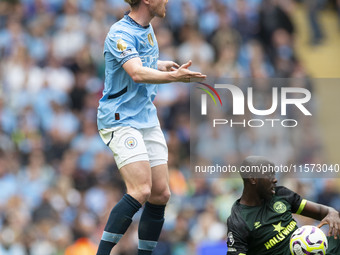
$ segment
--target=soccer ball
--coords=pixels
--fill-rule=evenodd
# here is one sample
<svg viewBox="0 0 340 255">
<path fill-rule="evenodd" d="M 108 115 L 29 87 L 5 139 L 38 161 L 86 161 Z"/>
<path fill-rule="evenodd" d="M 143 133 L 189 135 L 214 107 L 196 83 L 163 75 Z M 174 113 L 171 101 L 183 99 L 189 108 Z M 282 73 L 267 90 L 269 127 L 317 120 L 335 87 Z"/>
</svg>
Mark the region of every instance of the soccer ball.
<svg viewBox="0 0 340 255">
<path fill-rule="evenodd" d="M 326 255 L 326 252 L 328 245 L 327 239 L 324 233 L 318 228 L 314 226 L 307 225 L 297 229 L 292 235 L 290 241 L 290 250 L 292 255 Z"/>
</svg>

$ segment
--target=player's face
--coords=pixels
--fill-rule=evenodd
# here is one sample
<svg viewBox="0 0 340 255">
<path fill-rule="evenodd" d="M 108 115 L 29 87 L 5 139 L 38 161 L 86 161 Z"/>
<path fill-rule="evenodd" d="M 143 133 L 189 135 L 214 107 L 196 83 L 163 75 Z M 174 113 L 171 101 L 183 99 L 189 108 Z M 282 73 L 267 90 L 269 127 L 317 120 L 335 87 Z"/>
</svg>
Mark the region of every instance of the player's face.
<svg viewBox="0 0 340 255">
<path fill-rule="evenodd" d="M 257 191 L 260 197 L 266 200 L 270 200 L 275 193 L 275 189 L 277 181 L 276 176 L 275 178 L 275 173 L 269 173 L 271 174 L 267 174 L 264 178 L 259 178 L 258 180 Z"/>
<path fill-rule="evenodd" d="M 153 16 L 163 18 L 166 16 L 166 6 L 168 2 L 168 0 L 150 0 L 150 10 Z"/>
</svg>

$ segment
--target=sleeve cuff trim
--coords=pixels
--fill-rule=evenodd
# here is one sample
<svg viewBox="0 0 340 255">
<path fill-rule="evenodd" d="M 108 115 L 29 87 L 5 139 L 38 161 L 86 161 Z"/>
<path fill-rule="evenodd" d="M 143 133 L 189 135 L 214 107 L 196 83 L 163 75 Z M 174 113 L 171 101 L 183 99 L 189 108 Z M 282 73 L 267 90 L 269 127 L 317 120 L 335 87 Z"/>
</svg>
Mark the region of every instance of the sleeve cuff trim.
<svg viewBox="0 0 340 255">
<path fill-rule="evenodd" d="M 301 203 L 296 213 L 297 214 L 301 214 L 301 213 L 303 210 L 306 204 L 307 200 L 305 199 L 304 198 L 301 202 Z"/>
<path fill-rule="evenodd" d="M 121 66 L 125 64 L 127 61 L 137 57 L 138 57 L 140 56 L 136 53 L 134 54 L 132 54 L 125 58 L 121 61 Z"/>
</svg>

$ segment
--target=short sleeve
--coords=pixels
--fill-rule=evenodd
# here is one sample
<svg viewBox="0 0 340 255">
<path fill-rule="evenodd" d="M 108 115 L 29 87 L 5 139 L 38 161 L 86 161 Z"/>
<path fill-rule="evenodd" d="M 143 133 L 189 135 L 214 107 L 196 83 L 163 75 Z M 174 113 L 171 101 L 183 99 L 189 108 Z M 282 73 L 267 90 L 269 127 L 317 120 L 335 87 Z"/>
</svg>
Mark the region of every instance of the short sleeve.
<svg viewBox="0 0 340 255">
<path fill-rule="evenodd" d="M 282 197 L 288 201 L 291 206 L 292 210 L 292 213 L 300 214 L 303 209 L 305 205 L 307 200 L 304 199 L 298 194 L 285 187 L 281 186 L 279 187 L 278 187 L 276 191 L 276 195 Z"/>
<path fill-rule="evenodd" d="M 228 218 L 227 223 L 227 244 L 228 248 L 227 255 L 246 255 L 246 254 L 248 250 L 247 237 L 248 239 L 249 232 L 244 222 L 240 222 L 237 218 L 234 218 L 234 220 L 232 216 Z"/>
<path fill-rule="evenodd" d="M 113 57 L 121 66 L 129 60 L 133 58 L 138 57 L 139 55 L 136 49 L 136 44 L 135 40 L 132 36 L 127 33 L 123 31 L 117 31 L 113 32 L 110 32 L 107 37 L 105 41 L 104 49 L 104 53 L 109 52 L 111 53 Z"/>
</svg>

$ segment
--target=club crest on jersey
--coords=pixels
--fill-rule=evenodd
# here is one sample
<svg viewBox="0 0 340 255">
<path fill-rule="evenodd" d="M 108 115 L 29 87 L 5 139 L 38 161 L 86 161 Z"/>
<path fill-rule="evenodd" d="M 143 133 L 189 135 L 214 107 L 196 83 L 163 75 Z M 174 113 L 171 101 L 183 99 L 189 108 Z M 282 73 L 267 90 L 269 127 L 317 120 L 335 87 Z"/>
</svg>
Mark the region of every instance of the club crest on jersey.
<svg viewBox="0 0 340 255">
<path fill-rule="evenodd" d="M 132 149 L 136 147 L 137 145 L 137 140 L 133 137 L 128 137 L 125 141 L 125 145 L 128 149 Z"/>
<path fill-rule="evenodd" d="M 285 204 L 283 202 L 279 201 L 278 201 L 274 203 L 273 208 L 277 213 L 282 213 L 286 212 L 287 208 Z"/>
<path fill-rule="evenodd" d="M 119 51 L 123 51 L 127 49 L 127 44 L 123 39 L 119 39 L 118 41 L 117 39 L 117 48 Z"/>
<path fill-rule="evenodd" d="M 148 40 L 151 46 L 154 46 L 154 43 L 153 38 L 151 33 L 149 33 L 148 36 Z"/>
</svg>

